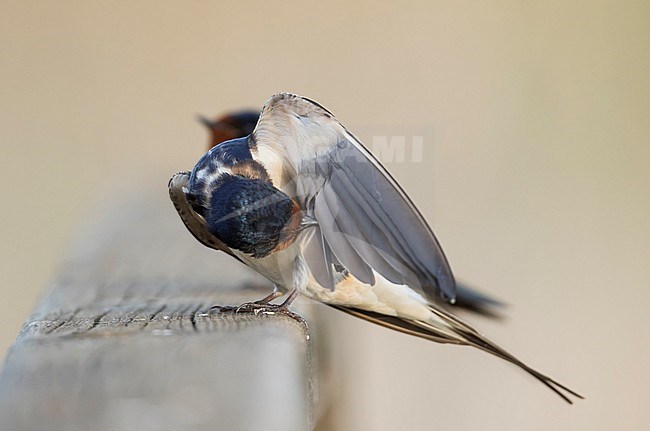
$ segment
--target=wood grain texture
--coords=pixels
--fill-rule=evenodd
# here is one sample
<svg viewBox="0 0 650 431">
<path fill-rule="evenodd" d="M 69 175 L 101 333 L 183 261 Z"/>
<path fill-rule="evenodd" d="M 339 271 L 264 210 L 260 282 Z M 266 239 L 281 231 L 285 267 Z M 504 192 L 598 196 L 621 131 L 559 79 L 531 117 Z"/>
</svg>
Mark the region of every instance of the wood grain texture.
<svg viewBox="0 0 650 431">
<path fill-rule="evenodd" d="M 203 248 L 187 233 L 166 198 L 164 182 L 160 190 L 145 188 L 140 192 L 117 190 L 114 201 L 106 202 L 89 221 L 63 264 L 60 273 L 28 319 L 8 355 L 0 379 L 0 428 L 4 430 L 174 430 L 304 430 L 310 426 L 311 394 L 307 327 L 287 316 L 211 315 L 207 312 L 213 304 L 235 304 L 267 295 L 271 285 L 231 258 Z"/>
</svg>

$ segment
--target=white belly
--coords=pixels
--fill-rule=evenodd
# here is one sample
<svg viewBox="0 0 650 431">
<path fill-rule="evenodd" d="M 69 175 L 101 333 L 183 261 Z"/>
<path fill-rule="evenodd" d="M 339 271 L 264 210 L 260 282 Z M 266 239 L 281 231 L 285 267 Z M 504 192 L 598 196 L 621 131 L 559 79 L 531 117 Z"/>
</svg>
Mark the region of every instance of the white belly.
<svg viewBox="0 0 650 431">
<path fill-rule="evenodd" d="M 263 258 L 255 258 L 233 249 L 234 254 L 242 260 L 248 266 L 267 278 L 275 284 L 281 290 L 285 292 L 292 290 L 294 285 L 293 276 L 293 263 L 298 251 L 297 247 L 291 246 L 286 249 L 273 253 Z"/>
<path fill-rule="evenodd" d="M 407 286 L 394 284 L 375 272 L 376 282 L 374 286 L 367 285 L 350 275 L 336 285 L 334 292 L 323 288 L 310 274 L 307 286 L 300 291 L 306 296 L 325 303 L 336 304 L 403 318 L 426 321 L 431 321 L 433 315 L 425 298 Z M 294 277 L 294 261 L 299 252 L 298 245 L 292 245 L 286 249 L 272 254 L 263 258 L 255 258 L 234 250 L 236 255 L 252 268 L 273 282 L 279 288 L 285 292 L 292 290 L 295 286 Z"/>
<path fill-rule="evenodd" d="M 383 314 L 417 320 L 429 320 L 432 315 L 427 302 L 423 297 L 407 286 L 394 284 L 375 272 L 376 284 L 372 286 L 363 283 L 351 275 L 336 285 L 334 291 L 330 291 L 323 288 L 310 278 L 310 282 L 305 291 L 305 295 L 325 303 L 342 305 Z"/>
</svg>

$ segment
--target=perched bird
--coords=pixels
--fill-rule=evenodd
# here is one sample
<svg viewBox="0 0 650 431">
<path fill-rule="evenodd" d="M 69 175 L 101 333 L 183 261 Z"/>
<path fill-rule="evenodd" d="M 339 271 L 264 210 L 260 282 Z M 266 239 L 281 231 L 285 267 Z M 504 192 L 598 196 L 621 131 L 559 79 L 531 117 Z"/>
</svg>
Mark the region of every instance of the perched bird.
<svg viewBox="0 0 650 431">
<path fill-rule="evenodd" d="M 220 143 L 207 152 L 190 172 L 181 172 L 170 178 L 169 189 L 171 200 L 188 230 L 204 245 L 228 253 L 272 281 L 276 287 L 273 293 L 259 301 L 227 309 L 241 312 L 266 311 L 283 312 L 299 293 L 366 320 L 403 332 L 441 343 L 473 346 L 506 360 L 522 368 L 571 404 L 570 396 L 583 397 L 551 378 L 531 368 L 492 342 L 441 306 L 444 301 L 454 303 L 457 287 L 449 264 L 435 236 L 423 217 L 395 180 L 356 138 L 324 108 L 315 102 L 293 94 L 281 93 L 271 97 L 264 106 L 254 130 L 250 135 Z M 288 295 L 279 306 L 269 302 L 282 294 Z"/>
<path fill-rule="evenodd" d="M 214 120 L 211 120 L 203 116 L 199 116 L 199 121 L 207 127 L 210 133 L 210 140 L 208 146 L 209 149 L 224 141 L 246 136 L 253 132 L 259 117 L 259 112 L 250 110 L 242 111 L 230 113 L 219 117 Z"/>
<path fill-rule="evenodd" d="M 214 119 L 209 119 L 203 116 L 198 116 L 199 121 L 207 128 L 209 133 L 208 150 L 223 142 L 238 138 L 245 137 L 252 133 L 259 119 L 260 112 L 252 110 L 242 110 L 227 113 L 219 116 Z M 460 282 L 456 281 L 456 296 L 454 304 L 444 301 L 438 305 L 446 309 L 461 309 L 492 318 L 502 318 L 501 311 L 504 304 L 500 301 L 490 296 L 480 292 L 469 286 Z"/>
</svg>

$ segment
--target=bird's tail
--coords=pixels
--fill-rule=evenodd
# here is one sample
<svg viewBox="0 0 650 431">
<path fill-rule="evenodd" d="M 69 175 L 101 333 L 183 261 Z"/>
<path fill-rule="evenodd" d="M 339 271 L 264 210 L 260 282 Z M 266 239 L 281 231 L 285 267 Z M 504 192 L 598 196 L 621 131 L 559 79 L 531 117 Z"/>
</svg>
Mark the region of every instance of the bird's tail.
<svg viewBox="0 0 650 431">
<path fill-rule="evenodd" d="M 389 316 L 373 312 L 336 305 L 328 304 L 333 307 L 352 315 L 385 327 L 422 338 L 441 343 L 473 346 L 514 364 L 526 371 L 558 395 L 568 403 L 573 405 L 572 396 L 583 400 L 582 396 L 553 379 L 530 367 L 479 333 L 469 325 L 458 318 L 444 311 L 434 307 L 430 308 L 435 317 L 431 322 L 405 319 L 394 316 Z"/>
<path fill-rule="evenodd" d="M 530 367 L 479 333 L 469 325 L 457 317 L 435 307 L 429 307 L 436 317 L 435 322 L 443 322 L 446 328 L 442 328 L 432 323 L 420 321 L 413 321 L 412 323 L 427 330 L 433 335 L 435 339 L 441 338 L 449 338 L 448 343 L 467 345 L 475 347 L 501 358 L 521 368 L 534 377 L 558 395 L 568 403 L 573 405 L 572 396 L 583 399 L 584 397 L 553 379 L 546 375 Z"/>
</svg>

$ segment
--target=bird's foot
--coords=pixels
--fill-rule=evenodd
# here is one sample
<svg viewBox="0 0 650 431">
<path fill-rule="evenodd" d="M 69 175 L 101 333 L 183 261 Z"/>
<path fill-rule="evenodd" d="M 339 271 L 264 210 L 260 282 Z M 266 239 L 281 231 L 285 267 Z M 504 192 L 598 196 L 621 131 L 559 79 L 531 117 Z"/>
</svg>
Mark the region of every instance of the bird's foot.
<svg viewBox="0 0 650 431">
<path fill-rule="evenodd" d="M 294 289 L 290 292 L 285 301 L 280 304 L 274 304 L 269 302 L 283 294 L 276 290 L 274 292 L 258 301 L 244 303 L 238 306 L 226 306 L 216 305 L 210 308 L 210 314 L 216 312 L 220 313 L 243 314 L 252 314 L 257 315 L 261 314 L 268 315 L 274 315 L 279 314 L 284 315 L 293 319 L 300 323 L 307 331 L 307 322 L 299 315 L 290 311 L 289 307 L 298 294 L 298 290 Z"/>
<path fill-rule="evenodd" d="M 272 314 L 286 310 L 286 307 L 282 307 L 282 305 L 278 305 L 263 301 L 255 301 L 241 304 L 237 306 L 228 306 L 216 305 L 210 308 L 211 312 L 241 314 L 254 314 L 256 315 L 261 313 L 266 314 Z"/>
<path fill-rule="evenodd" d="M 216 305 L 210 308 L 210 313 L 229 314 L 252 314 L 256 316 L 259 315 L 284 315 L 293 319 L 306 326 L 306 321 L 299 315 L 289 310 L 288 304 L 277 304 L 261 301 L 257 301 L 253 302 L 249 302 L 236 306 L 228 306 Z"/>
<path fill-rule="evenodd" d="M 275 289 L 272 293 L 257 301 L 244 303 L 238 306 L 226 306 L 216 305 L 210 308 L 210 312 L 217 311 L 223 313 L 253 313 L 257 315 L 258 313 L 266 311 L 265 308 L 275 308 L 280 307 L 289 308 L 285 303 L 277 305 L 269 303 L 283 294 Z"/>
</svg>

